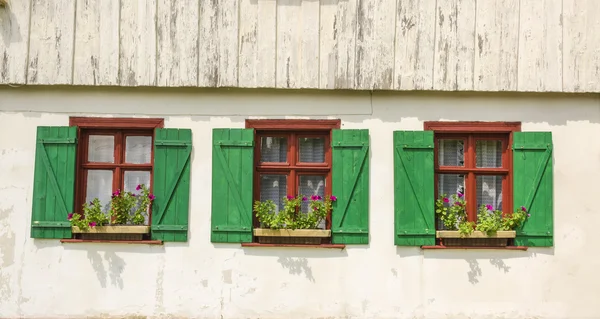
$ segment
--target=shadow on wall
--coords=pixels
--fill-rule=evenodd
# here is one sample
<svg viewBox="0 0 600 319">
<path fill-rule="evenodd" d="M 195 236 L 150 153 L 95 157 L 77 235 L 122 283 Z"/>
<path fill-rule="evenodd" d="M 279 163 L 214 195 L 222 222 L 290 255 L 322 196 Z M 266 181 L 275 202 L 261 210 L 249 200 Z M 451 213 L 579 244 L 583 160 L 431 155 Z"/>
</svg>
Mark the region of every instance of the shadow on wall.
<svg viewBox="0 0 600 319">
<path fill-rule="evenodd" d="M 124 282 L 122 276 L 126 266 L 125 260 L 116 254 L 118 253 L 131 254 L 149 253 L 154 254 L 165 254 L 164 246 L 152 245 L 137 245 L 108 243 L 104 244 L 98 243 L 76 243 L 72 244 L 66 243 L 62 244 L 56 240 L 50 240 L 36 239 L 32 241 L 37 250 L 48 248 L 54 249 L 58 246 L 62 246 L 64 250 L 79 251 L 86 252 L 89 261 L 96 274 L 96 276 L 102 288 L 106 288 L 108 283 L 120 289 L 124 289 Z M 94 245 L 93 250 L 90 246 Z"/>
<path fill-rule="evenodd" d="M 304 248 L 264 248 L 258 247 L 254 248 L 250 247 L 243 247 L 244 255 L 270 257 L 277 258 L 277 262 L 292 275 L 305 276 L 310 282 L 315 282 L 312 269 L 309 263 L 309 259 L 338 258 L 344 258 L 348 256 L 346 249 L 326 249 Z"/>
<path fill-rule="evenodd" d="M 509 273 L 512 268 L 504 261 L 519 258 L 535 258 L 538 254 L 554 256 L 554 247 L 534 248 L 530 248 L 526 251 L 512 250 L 480 249 L 456 249 L 434 250 L 423 250 L 419 247 L 396 247 L 396 252 L 401 258 L 420 256 L 422 255 L 425 260 L 430 259 L 463 260 L 467 263 L 469 269 L 466 274 L 468 280 L 471 284 L 475 284 L 479 283 L 479 279 L 483 274 L 479 263 L 485 260 L 502 272 Z"/>
</svg>

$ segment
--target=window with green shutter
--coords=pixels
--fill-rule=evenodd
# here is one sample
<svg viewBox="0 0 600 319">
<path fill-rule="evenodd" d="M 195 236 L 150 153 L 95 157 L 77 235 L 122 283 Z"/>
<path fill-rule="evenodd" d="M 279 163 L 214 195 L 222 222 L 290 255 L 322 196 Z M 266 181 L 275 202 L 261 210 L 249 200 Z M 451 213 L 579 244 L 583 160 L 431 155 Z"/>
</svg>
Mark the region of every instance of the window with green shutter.
<svg viewBox="0 0 600 319">
<path fill-rule="evenodd" d="M 242 243 L 246 245 L 305 245 L 368 244 L 368 155 L 369 145 L 368 130 L 339 130 L 340 120 L 247 120 L 245 129 L 213 129 L 212 202 L 211 242 Z M 301 219 L 309 212 L 312 198 L 317 202 L 334 199 L 333 206 L 321 222 L 315 221 L 313 226 L 280 226 L 286 229 L 273 229 L 260 221 L 253 207 L 256 202 L 271 202 L 275 213 L 280 215 L 291 198 L 298 199 L 298 207 L 293 210 L 296 218 Z"/>
<path fill-rule="evenodd" d="M 425 132 L 401 131 L 394 133 L 395 179 L 395 241 L 396 245 L 421 246 L 541 246 L 552 245 L 552 143 L 550 133 L 519 132 L 521 123 L 489 122 L 425 122 Z M 496 220 L 499 226 L 516 212 L 525 216 L 520 210 L 522 206 L 530 217 L 518 227 L 510 227 L 488 230 L 486 220 Z M 457 209 L 464 212 L 464 216 L 449 223 L 444 223 L 444 210 L 437 207 L 436 201 L 443 207 Z M 460 226 L 473 231 L 459 231 Z"/>
<path fill-rule="evenodd" d="M 188 228 L 190 160 L 191 150 L 191 131 L 187 129 L 162 129 L 164 119 L 101 118 L 71 117 L 69 127 L 38 127 L 31 237 L 36 238 L 58 238 L 73 242 L 91 240 L 128 241 L 135 240 L 186 241 Z M 131 210 L 123 209 L 120 216 L 114 215 L 117 200 L 133 202 Z M 146 212 L 140 208 L 138 217 L 134 218 L 137 207 L 135 203 L 149 202 L 154 199 Z M 71 227 L 70 218 L 86 220 L 76 225 L 87 228 Z M 95 212 L 101 222 L 86 223 Z M 143 186 L 148 188 L 148 193 L 144 192 Z"/>
</svg>

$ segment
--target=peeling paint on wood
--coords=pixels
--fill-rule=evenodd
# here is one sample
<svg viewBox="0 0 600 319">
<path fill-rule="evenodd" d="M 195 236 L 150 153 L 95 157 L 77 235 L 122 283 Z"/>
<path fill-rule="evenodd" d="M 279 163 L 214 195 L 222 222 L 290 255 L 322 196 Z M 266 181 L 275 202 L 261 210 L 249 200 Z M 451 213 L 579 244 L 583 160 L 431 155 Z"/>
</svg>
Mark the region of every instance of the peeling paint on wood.
<svg viewBox="0 0 600 319">
<path fill-rule="evenodd" d="M 514 91 L 517 87 L 517 73 L 519 25 L 519 0 L 490 0 L 477 2 L 477 18 L 474 72 L 475 90 L 480 91 Z"/>
<path fill-rule="evenodd" d="M 240 14 L 244 17 L 240 19 L 239 42 L 239 87 L 275 87 L 276 43 L 276 38 L 277 0 L 271 0 L 255 1 L 253 0 L 240 0 Z"/>
<path fill-rule="evenodd" d="M 569 92 L 600 92 L 600 1 L 596 0 L 564 0 L 563 15 L 564 27 L 564 65 L 563 69 L 564 85 L 563 90 Z"/>
<path fill-rule="evenodd" d="M 518 91 L 530 91 L 549 92 L 562 91 L 562 1 L 548 0 L 537 0 L 533 1 L 521 1 L 518 72 Z"/>
<path fill-rule="evenodd" d="M 201 0 L 200 3 L 200 25 L 199 46 L 199 86 L 214 87 L 238 87 L 238 34 L 239 8 L 238 1 Z"/>
<path fill-rule="evenodd" d="M 120 24 L 119 49 L 119 83 L 123 86 L 152 86 L 156 85 L 156 0 L 143 0 L 129 1 L 123 0 L 121 3 Z"/>
<path fill-rule="evenodd" d="M 394 43 L 396 8 L 396 1 L 380 0 L 361 0 L 358 6 L 357 20 L 358 24 L 356 46 L 356 83 L 355 88 L 360 89 L 391 89 L 393 80 L 394 70 Z"/>
<path fill-rule="evenodd" d="M 435 13 L 436 11 L 435 0 L 409 0 L 405 1 L 399 1 L 397 7 L 395 45 L 395 61 L 394 88 L 401 90 L 429 90 L 433 88 L 434 41 L 435 33 Z"/>
<path fill-rule="evenodd" d="M 29 28 L 30 1 L 15 1 L 8 7 L 0 8 L 0 83 L 26 84 L 27 54 L 28 50 Z"/>
<path fill-rule="evenodd" d="M 277 58 L 276 81 L 277 87 L 286 88 L 318 88 L 319 84 L 319 13 L 320 1 L 286 0 L 277 0 Z"/>
<path fill-rule="evenodd" d="M 320 24 L 320 88 L 325 89 L 353 89 L 355 84 L 355 63 L 357 20 L 357 6 L 358 0 L 334 0 L 321 3 Z"/>
<path fill-rule="evenodd" d="M 199 8 L 197 4 L 187 0 L 158 0 L 157 21 L 157 84 L 159 86 L 177 87 L 182 86 L 197 86 L 198 82 L 198 30 Z"/>
<path fill-rule="evenodd" d="M 448 0 L 446 1 L 437 1 L 438 5 L 436 15 L 437 30 L 435 40 L 434 89 L 439 90 L 453 91 L 458 90 L 473 90 L 473 69 L 475 38 L 475 0 Z"/>
<path fill-rule="evenodd" d="M 42 0 L 32 0 L 31 5 L 31 22 L 29 52 L 28 79 L 28 84 L 72 84 L 74 31 L 75 1 L 69 0 L 56 0 L 52 1 Z"/>
<path fill-rule="evenodd" d="M 76 19 L 74 73 L 73 84 L 78 85 L 118 85 L 119 50 L 119 13 L 120 7 L 119 0 L 105 0 L 101 1 L 87 0 L 77 0 Z"/>
</svg>

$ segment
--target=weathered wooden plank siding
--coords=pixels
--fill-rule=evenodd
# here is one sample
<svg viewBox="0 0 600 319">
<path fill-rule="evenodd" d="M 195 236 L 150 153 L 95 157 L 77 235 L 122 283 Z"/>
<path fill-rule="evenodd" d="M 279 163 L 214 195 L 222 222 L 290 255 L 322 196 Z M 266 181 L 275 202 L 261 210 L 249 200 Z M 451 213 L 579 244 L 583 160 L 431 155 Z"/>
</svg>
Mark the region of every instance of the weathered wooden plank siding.
<svg viewBox="0 0 600 319">
<path fill-rule="evenodd" d="M 477 2 L 477 12 L 476 39 L 474 69 L 474 89 L 478 91 L 515 91 L 517 87 L 517 71 L 519 39 L 519 0 L 488 0 Z"/>
<path fill-rule="evenodd" d="M 406 1 L 399 1 L 397 7 L 395 39 L 395 61 L 394 88 L 398 90 L 429 90 L 433 89 L 433 72 L 435 44 L 434 45 L 436 16 L 436 0 L 408 0 Z"/>
<path fill-rule="evenodd" d="M 115 40 L 119 38 L 119 22 L 120 0 L 105 0 L 101 1 L 87 0 L 76 0 L 76 28 L 75 36 L 73 84 L 78 85 L 118 85 L 119 57 L 119 41 Z"/>
<path fill-rule="evenodd" d="M 239 16 L 239 6 L 237 1 L 200 0 L 200 11 L 199 60 L 199 86 L 206 87 L 238 87 L 238 48 L 239 30 L 238 26 Z"/>
<path fill-rule="evenodd" d="M 29 29 L 30 5 L 30 1 L 16 1 L 10 4 L 10 10 L 0 8 L 0 83 L 26 84 L 26 75 L 28 51 Z"/>
<path fill-rule="evenodd" d="M 356 38 L 357 26 L 357 5 L 359 0 L 331 0 L 322 2 L 320 16 L 320 88 L 325 89 L 353 89 L 355 86 Z"/>
<path fill-rule="evenodd" d="M 198 86 L 198 31 L 199 7 L 194 1 L 184 0 L 157 0 L 157 57 L 157 86 L 173 86 L 177 87 L 186 86 Z"/>
<path fill-rule="evenodd" d="M 260 1 L 250 0 L 240 0 L 240 13 L 243 14 L 243 19 L 240 19 L 239 42 L 239 87 L 246 87 L 271 88 L 275 87 L 276 44 L 277 16 L 277 0 L 271 0 Z"/>
<path fill-rule="evenodd" d="M 131 1 L 123 0 L 120 4 L 120 25 L 119 48 L 119 84 L 123 86 L 152 86 L 156 85 L 156 14 L 157 5 L 156 0 L 141 0 Z"/>
<path fill-rule="evenodd" d="M 0 8 L 0 84 L 161 86 L 172 87 L 188 86 L 213 87 L 352 89 L 363 90 L 522 91 L 549 92 L 600 92 L 600 1 L 594 0 L 246 0 L 233 1 L 213 0 L 52 0 L 11 0 L 9 6 Z"/>
<path fill-rule="evenodd" d="M 437 29 L 435 43 L 434 84 L 434 89 L 446 91 L 467 90 L 473 90 L 473 68 L 475 41 L 475 0 L 447 0 L 443 1 L 437 1 L 437 6 L 436 19 Z"/>
<path fill-rule="evenodd" d="M 571 92 L 600 92 L 600 1 L 596 0 L 564 0 L 563 14 L 564 32 L 565 36 L 563 44 L 564 55 L 563 66 L 564 91 Z"/>
<path fill-rule="evenodd" d="M 396 1 L 382 0 L 360 0 L 358 6 L 357 18 L 358 22 L 356 46 L 355 89 L 381 89 L 385 90 L 393 88 L 394 63 L 394 47 L 396 15 Z"/>
<path fill-rule="evenodd" d="M 547 92 L 557 92 L 562 91 L 562 41 L 563 37 L 562 30 L 562 1 L 550 0 L 537 0 L 533 1 L 521 0 L 520 5 L 520 20 L 518 70 L 518 91 Z"/>
<path fill-rule="evenodd" d="M 289 0 L 277 0 L 277 34 L 276 83 L 277 87 L 286 88 L 319 88 L 319 22 L 320 18 L 319 13 L 320 6 L 319 1 Z"/>
<path fill-rule="evenodd" d="M 52 1 L 42 0 L 31 0 L 31 22 L 29 50 L 28 83 L 33 84 L 71 84 L 73 72 L 75 1 L 71 0 L 56 0 Z"/>
</svg>

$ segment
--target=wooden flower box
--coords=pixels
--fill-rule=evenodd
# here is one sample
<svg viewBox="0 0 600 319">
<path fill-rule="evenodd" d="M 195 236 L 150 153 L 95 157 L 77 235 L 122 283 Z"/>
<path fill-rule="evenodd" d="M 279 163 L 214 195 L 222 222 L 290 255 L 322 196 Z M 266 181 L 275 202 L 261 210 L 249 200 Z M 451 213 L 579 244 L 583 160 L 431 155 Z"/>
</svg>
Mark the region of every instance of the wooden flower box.
<svg viewBox="0 0 600 319">
<path fill-rule="evenodd" d="M 324 238 L 331 237 L 331 230 L 311 229 L 298 229 L 294 230 L 290 229 L 266 229 L 258 228 L 254 230 L 254 234 L 258 239 L 259 243 L 268 244 L 307 244 L 318 245 L 322 243 Z"/>
<path fill-rule="evenodd" d="M 491 246 L 500 247 L 507 246 L 509 239 L 512 239 L 516 237 L 516 231 L 498 231 L 489 235 L 485 232 L 481 231 L 474 231 L 469 235 L 462 237 L 459 231 L 451 231 L 444 230 L 440 231 L 436 231 L 436 237 L 440 239 L 442 244 L 446 246 Z"/>
<path fill-rule="evenodd" d="M 72 233 L 78 235 L 80 239 L 95 240 L 142 240 L 145 234 L 150 233 L 150 226 L 116 225 L 110 226 L 100 226 L 90 227 L 88 231 L 82 230 L 75 226 L 72 227 Z"/>
</svg>

